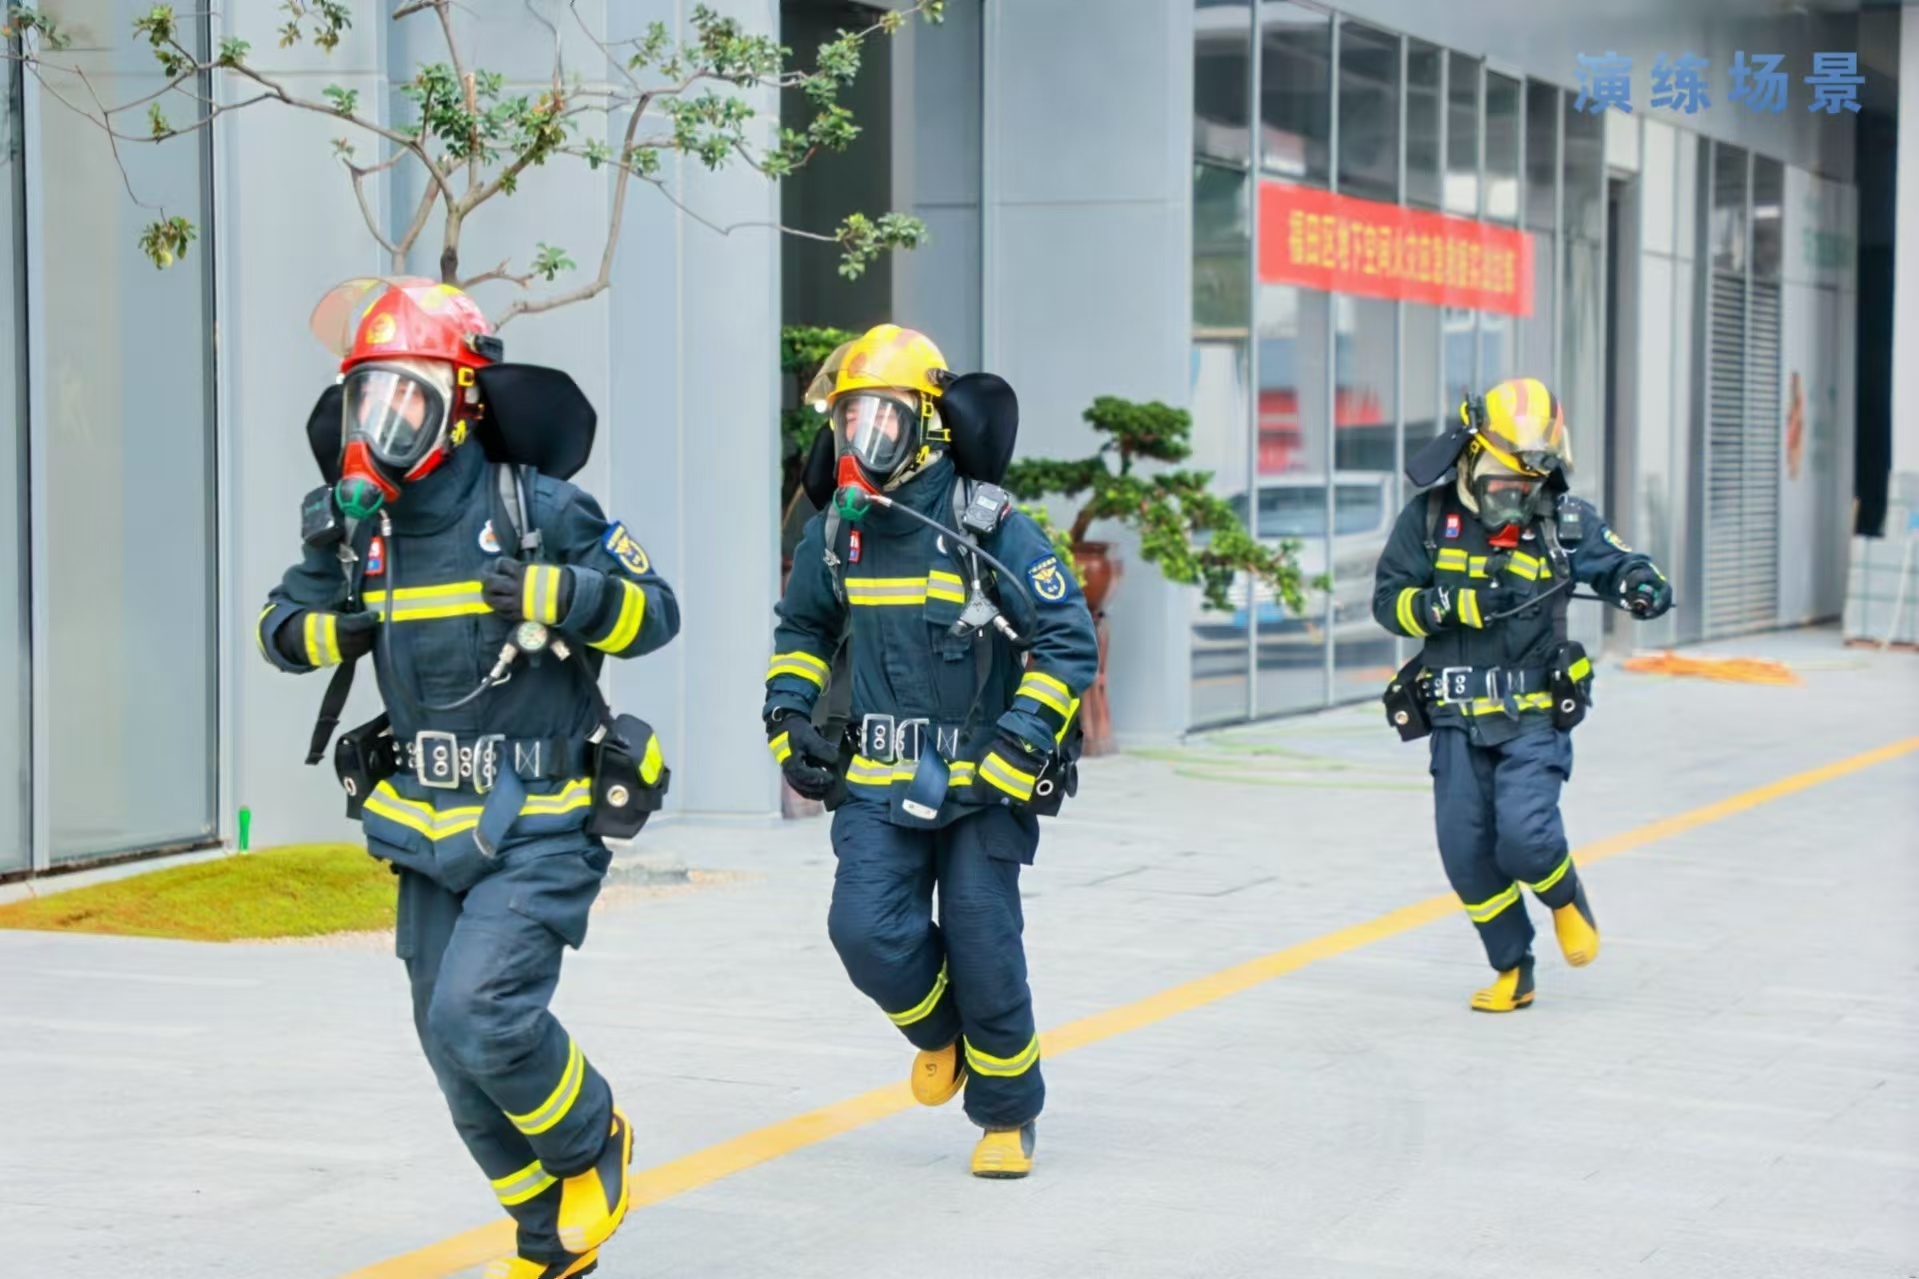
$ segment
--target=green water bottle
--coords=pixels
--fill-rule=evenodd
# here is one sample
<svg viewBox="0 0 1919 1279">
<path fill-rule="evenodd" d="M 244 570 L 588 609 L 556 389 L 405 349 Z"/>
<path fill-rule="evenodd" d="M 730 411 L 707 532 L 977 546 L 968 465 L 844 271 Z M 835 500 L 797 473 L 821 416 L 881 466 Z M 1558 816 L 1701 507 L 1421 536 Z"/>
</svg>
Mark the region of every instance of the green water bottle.
<svg viewBox="0 0 1919 1279">
<path fill-rule="evenodd" d="M 239 809 L 238 818 L 238 851 L 242 853 L 249 851 L 250 843 L 250 830 L 251 816 L 250 807 L 243 806 Z"/>
</svg>

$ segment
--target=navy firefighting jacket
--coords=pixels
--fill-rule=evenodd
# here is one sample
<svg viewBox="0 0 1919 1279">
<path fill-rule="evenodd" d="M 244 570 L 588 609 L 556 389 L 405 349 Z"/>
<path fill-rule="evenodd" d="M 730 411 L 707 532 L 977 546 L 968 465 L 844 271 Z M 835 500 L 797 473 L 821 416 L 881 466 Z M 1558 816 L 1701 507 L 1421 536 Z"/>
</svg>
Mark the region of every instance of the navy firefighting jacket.
<svg viewBox="0 0 1919 1279">
<path fill-rule="evenodd" d="M 1562 635 L 1559 627 L 1571 586 L 1554 598 L 1480 628 L 1456 622 L 1429 634 L 1430 619 L 1417 615 L 1414 599 L 1420 590 L 1438 585 L 1470 610 L 1482 590 L 1497 583 L 1532 598 L 1558 585 L 1547 551 L 1533 526 L 1525 529 L 1516 548 L 1503 551 L 1490 545 L 1490 534 L 1448 480 L 1441 489 L 1430 551 L 1427 546 L 1429 493 L 1419 493 L 1403 510 L 1377 565 L 1373 615 L 1391 633 L 1425 640 L 1419 664 L 1431 675 L 1455 667 L 1540 671 L 1548 667 Z M 1577 542 L 1566 546 L 1573 579 L 1617 604 L 1617 581 L 1631 568 L 1652 563 L 1650 557 L 1632 550 L 1607 527 L 1597 510 L 1581 498 L 1562 497 L 1561 527 L 1569 525 L 1568 515 L 1584 526 Z M 1430 709 L 1434 725 L 1464 726 L 1483 744 L 1490 745 L 1551 724 L 1551 693 L 1537 690 L 1516 696 L 1517 718 L 1508 715 L 1504 700 L 1478 696 L 1469 702 L 1439 702 Z"/>
<path fill-rule="evenodd" d="M 1062 562 L 1035 521 L 1015 509 L 979 545 L 1021 577 L 1031 607 L 1012 582 L 996 585 L 1007 619 L 1031 644 L 1024 658 L 1004 636 L 990 627 L 979 640 L 949 634 L 967 601 L 970 580 L 953 541 L 901 514 L 874 506 L 856 523 L 841 520 L 835 540 L 845 594 L 843 606 L 824 555 L 827 512 L 814 516 L 804 531 L 778 613 L 763 714 L 769 721 L 784 710 L 811 715 L 850 619 L 851 729 L 863 735 L 846 777 L 849 797 L 888 804 L 895 822 L 920 749 L 937 747 L 954 764 L 940 825 L 1000 797 L 982 782 L 976 786 L 976 768 L 1002 730 L 1042 756 L 1054 753 L 1098 669 L 1094 623 L 1070 565 Z M 961 483 L 949 458 L 942 458 L 888 496 L 952 528 L 954 485 Z M 974 650 L 977 643 L 992 646 L 984 658 Z"/>
<path fill-rule="evenodd" d="M 506 840 L 495 849 L 580 848 L 591 803 L 585 740 L 596 726 L 601 704 L 576 662 L 562 662 L 551 653 L 518 659 L 508 680 L 458 710 L 434 712 L 415 703 L 449 703 L 471 692 L 494 666 L 512 628 L 481 597 L 481 577 L 494 557 L 513 550 L 498 531 L 509 518 L 480 447 L 460 446 L 439 470 L 407 487 L 390 508 L 394 537 L 377 538 L 377 518 L 361 522 L 354 539 L 364 566 L 361 606 L 392 621 L 390 662 L 386 636 L 379 636 L 371 658 L 396 741 L 411 745 L 422 731 L 447 735 L 423 741 L 426 760 L 442 747 L 452 752 L 461 783 L 454 789 L 422 784 L 420 760 L 412 759 L 367 797 L 361 818 L 371 853 L 463 891 L 489 868 L 473 838 L 486 798 L 473 785 L 473 743 L 487 734 L 504 738 L 496 761 L 522 776 L 526 796 Z M 592 497 L 569 483 L 536 474 L 529 485 L 530 522 L 544 537 L 544 563 L 572 568 L 573 595 L 557 628 L 597 676 L 605 656 L 632 657 L 665 646 L 680 628 L 676 598 L 625 525 L 607 520 Z M 347 601 L 348 583 L 334 547 L 311 547 L 271 593 L 255 628 L 262 653 L 275 666 L 298 674 L 338 664 L 336 617 Z M 298 627 L 307 660 L 292 663 L 272 641 L 282 626 Z"/>
</svg>

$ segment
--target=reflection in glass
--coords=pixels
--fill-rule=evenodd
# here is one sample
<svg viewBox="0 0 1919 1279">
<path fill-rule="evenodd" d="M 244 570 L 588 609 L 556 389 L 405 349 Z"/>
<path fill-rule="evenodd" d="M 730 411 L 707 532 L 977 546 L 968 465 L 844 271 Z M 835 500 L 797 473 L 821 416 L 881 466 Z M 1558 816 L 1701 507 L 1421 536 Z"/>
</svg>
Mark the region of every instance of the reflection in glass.
<svg viewBox="0 0 1919 1279">
<path fill-rule="evenodd" d="M 1601 382 L 1603 335 L 1601 324 L 1604 283 L 1604 258 L 1598 245 L 1575 242 L 1567 245 L 1564 257 L 1564 283 L 1560 310 L 1563 338 L 1559 384 L 1552 388 L 1563 404 L 1574 463 L 1574 486 L 1582 485 L 1579 468 L 1582 459 L 1592 463 L 1583 482 L 1588 492 L 1597 492 L 1597 469 L 1604 452 L 1604 427 Z"/>
<path fill-rule="evenodd" d="M 9 58 L 0 74 L 0 179 L 0 303 L 7 321 L 0 325 L 0 510 L 5 511 L 5 544 L 0 547 L 0 872 L 23 869 L 30 863 L 30 724 L 31 654 L 25 556 L 29 546 L 23 488 L 27 416 L 24 339 L 25 329 L 23 182 L 20 140 L 20 66 Z"/>
<path fill-rule="evenodd" d="M 128 181 L 146 201 L 206 226 L 204 136 L 193 132 L 148 147 L 108 149 L 95 124 L 75 111 L 52 107 L 39 114 L 34 145 L 50 158 L 41 187 L 45 398 L 48 408 L 44 502 L 49 511 L 85 511 L 86 536 L 53 538 L 47 548 L 48 689 L 54 715 L 47 759 L 52 856 L 56 862 L 209 837 L 214 828 L 214 552 L 210 504 L 179 498 L 212 492 L 212 409 L 208 388 L 210 315 L 208 259 L 198 248 L 173 269 L 156 272 L 138 248 L 139 228 L 153 215 L 127 198 Z M 125 102 L 159 91 L 166 81 L 137 42 L 106 41 L 71 56 L 103 100 Z M 123 31 L 149 0 L 78 0 L 61 6 L 65 22 L 94 32 Z M 189 49 L 204 42 L 204 18 L 180 24 Z M 175 97 L 169 109 L 177 126 L 192 116 L 191 104 Z M 165 572 L 156 572 L 154 536 L 163 530 Z"/>
<path fill-rule="evenodd" d="M 1484 390 L 1503 381 L 1521 375 L 1516 367 L 1511 316 L 1483 311 L 1480 316 L 1479 390 Z"/>
<path fill-rule="evenodd" d="M 1782 217 L 1784 200 L 1783 166 L 1775 160 L 1755 155 L 1752 162 L 1752 236 L 1753 274 L 1760 279 L 1779 279 L 1782 267 L 1783 237 Z"/>
<path fill-rule="evenodd" d="M 1560 91 L 1551 84 L 1530 80 L 1526 82 L 1525 195 L 1525 222 L 1532 229 L 1551 231 L 1555 229 L 1558 171 L 1558 122 L 1560 111 Z"/>
<path fill-rule="evenodd" d="M 1422 443 L 1438 434 L 1449 419 L 1439 373 L 1440 310 L 1422 303 L 1404 303 L 1403 366 L 1403 393 L 1405 400 L 1405 455 L 1410 457 Z"/>
<path fill-rule="evenodd" d="M 1564 133 L 1564 225 L 1567 234 L 1597 241 L 1603 238 L 1605 213 L 1604 202 L 1604 155 L 1605 121 L 1604 116 L 1573 108 L 1576 97 L 1562 93 L 1562 114 Z"/>
<path fill-rule="evenodd" d="M 1243 168 L 1250 165 L 1251 110 L 1250 101 L 1251 0 L 1201 0 L 1194 16 L 1194 154 Z"/>
<path fill-rule="evenodd" d="M 1398 200 L 1400 55 L 1400 37 L 1347 21 L 1339 31 L 1339 189 L 1344 193 L 1391 202 Z"/>
<path fill-rule="evenodd" d="M 1331 628 L 1334 640 L 1335 701 L 1377 694 L 1391 673 L 1395 642 L 1372 618 L 1371 601 L 1375 568 L 1397 514 L 1393 507 L 1396 491 L 1395 436 L 1397 412 L 1397 303 L 1338 295 L 1332 299 L 1335 343 L 1333 531 L 1331 565 L 1333 579 Z"/>
<path fill-rule="evenodd" d="M 1261 171 L 1297 183 L 1325 186 L 1329 182 L 1332 111 L 1331 16 L 1292 4 L 1265 1 L 1258 8 L 1261 28 Z"/>
<path fill-rule="evenodd" d="M 1486 76 L 1485 177 L 1485 216 L 1498 221 L 1515 222 L 1519 214 L 1519 177 L 1521 165 L 1520 104 L 1520 81 L 1488 71 Z"/>
<path fill-rule="evenodd" d="M 1250 326 L 1250 293 L 1249 174 L 1202 161 L 1194 166 L 1193 211 L 1193 322 L 1197 330 L 1230 330 L 1243 335 Z"/>
<path fill-rule="evenodd" d="M 1715 143 L 1713 149 L 1712 202 L 1710 228 L 1710 252 L 1714 269 L 1737 273 L 1746 269 L 1748 222 L 1748 153 L 1743 149 Z"/>
<path fill-rule="evenodd" d="M 1514 334 L 1513 369 L 1508 376 L 1533 377 L 1545 382 L 1549 388 L 1554 386 L 1554 353 L 1557 341 L 1554 323 L 1554 290 L 1555 270 L 1553 238 L 1550 234 L 1536 233 L 1529 237 L 1533 244 L 1533 311 L 1529 317 L 1515 317 L 1512 322 Z"/>
<path fill-rule="evenodd" d="M 1444 206 L 1448 211 L 1474 216 L 1479 214 L 1480 108 L 1479 61 L 1454 51 L 1449 56 L 1447 130 L 1447 165 Z"/>
<path fill-rule="evenodd" d="M 1447 307 L 1442 312 L 1441 362 L 1442 366 L 1441 409 L 1444 421 L 1449 425 L 1456 416 L 1458 407 L 1464 397 L 1485 390 L 1477 364 L 1478 344 L 1478 314 L 1470 309 Z"/>
<path fill-rule="evenodd" d="M 1441 201 L 1443 158 L 1441 153 L 1442 111 L 1442 49 L 1419 40 L 1407 39 L 1406 90 L 1407 94 L 1405 199 L 1409 204 L 1437 207 Z"/>
<path fill-rule="evenodd" d="M 1248 485 L 1249 455 L 1247 440 L 1249 369 L 1244 342 L 1195 341 L 1192 354 L 1192 467 L 1213 472 L 1212 491 L 1243 508 Z M 1250 655 L 1244 580 L 1235 583 L 1231 607 L 1224 611 L 1209 610 L 1196 593 L 1192 629 L 1190 717 L 1194 726 L 1243 720 L 1249 711 Z"/>
<path fill-rule="evenodd" d="M 1327 377 L 1328 296 L 1287 286 L 1261 286 L 1257 302 L 1258 362 L 1257 536 L 1266 541 L 1296 540 L 1302 576 L 1310 579 L 1328 570 L 1326 542 L 1330 420 Z M 1253 593 L 1259 612 L 1255 713 L 1263 715 L 1322 706 L 1325 699 L 1325 593 L 1307 591 L 1307 616 L 1293 614 L 1261 587 Z M 1249 505 L 1242 499 L 1237 509 L 1244 515 Z"/>
</svg>

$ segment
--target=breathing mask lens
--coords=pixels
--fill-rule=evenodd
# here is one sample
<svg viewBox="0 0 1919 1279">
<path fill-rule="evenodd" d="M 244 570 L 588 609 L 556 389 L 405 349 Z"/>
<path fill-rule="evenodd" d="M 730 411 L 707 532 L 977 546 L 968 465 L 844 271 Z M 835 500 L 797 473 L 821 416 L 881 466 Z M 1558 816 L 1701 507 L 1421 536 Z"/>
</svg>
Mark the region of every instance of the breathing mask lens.
<svg viewBox="0 0 1919 1279">
<path fill-rule="evenodd" d="M 392 365 L 364 365 L 349 371 L 343 387 L 343 437 L 350 443 L 363 441 L 375 459 L 403 471 L 420 462 L 439 439 L 446 416 L 446 394 L 437 384 L 409 370 Z"/>
<path fill-rule="evenodd" d="M 894 394 L 857 392 L 844 395 L 832 405 L 836 449 L 842 458 L 852 458 L 875 480 L 891 479 L 916 453 L 919 445 L 919 408 L 915 400 Z"/>
</svg>

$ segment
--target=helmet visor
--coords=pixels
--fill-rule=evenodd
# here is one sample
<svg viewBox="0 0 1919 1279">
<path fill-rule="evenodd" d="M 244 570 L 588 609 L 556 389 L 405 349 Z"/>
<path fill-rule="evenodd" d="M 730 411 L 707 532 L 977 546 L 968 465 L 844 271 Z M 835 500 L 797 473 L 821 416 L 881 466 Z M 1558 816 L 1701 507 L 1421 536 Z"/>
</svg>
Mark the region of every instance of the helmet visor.
<svg viewBox="0 0 1919 1279">
<path fill-rule="evenodd" d="M 343 439 L 365 441 L 376 458 L 396 468 L 408 468 L 419 462 L 437 442 L 446 418 L 446 399 L 440 387 L 410 371 L 393 365 L 375 364 L 356 367 L 346 377 L 343 389 Z"/>
<path fill-rule="evenodd" d="M 871 475 L 891 476 L 917 452 L 920 414 L 915 398 L 892 393 L 855 392 L 844 395 L 832 404 L 836 452 L 854 457 Z"/>
</svg>

